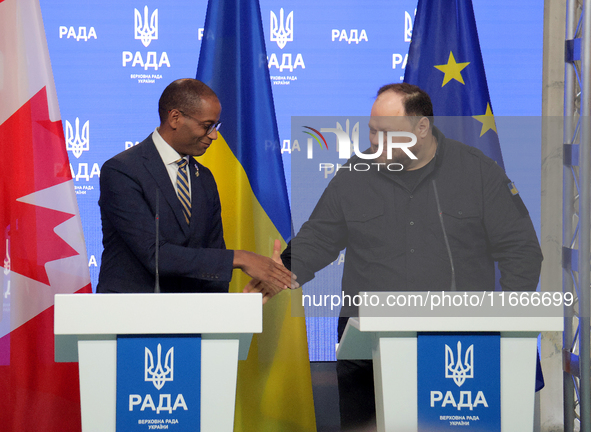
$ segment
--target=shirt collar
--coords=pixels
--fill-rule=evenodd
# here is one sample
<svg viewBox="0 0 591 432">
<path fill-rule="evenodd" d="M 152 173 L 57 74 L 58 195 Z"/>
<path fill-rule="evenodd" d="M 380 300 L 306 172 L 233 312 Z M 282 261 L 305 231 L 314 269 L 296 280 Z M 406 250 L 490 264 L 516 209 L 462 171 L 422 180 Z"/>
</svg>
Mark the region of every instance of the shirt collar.
<svg viewBox="0 0 591 432">
<path fill-rule="evenodd" d="M 158 131 L 158 126 L 152 134 L 152 138 L 158 152 L 161 158 L 165 165 L 176 163 L 181 157 L 178 152 L 171 147 L 161 136 Z"/>
</svg>

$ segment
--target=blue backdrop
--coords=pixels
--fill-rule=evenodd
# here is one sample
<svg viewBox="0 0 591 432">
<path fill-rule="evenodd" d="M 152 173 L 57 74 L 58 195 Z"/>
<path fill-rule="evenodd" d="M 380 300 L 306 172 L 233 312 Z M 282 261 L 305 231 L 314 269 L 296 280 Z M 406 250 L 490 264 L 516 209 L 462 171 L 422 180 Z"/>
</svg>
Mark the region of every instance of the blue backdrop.
<svg viewBox="0 0 591 432">
<path fill-rule="evenodd" d="M 206 0 L 179 0 L 172 2 L 161 0 L 41 0 L 41 4 L 61 112 L 86 240 L 92 283 L 96 286 L 102 249 L 98 199 L 99 169 L 105 160 L 144 139 L 158 125 L 157 102 L 164 87 L 175 79 L 195 76 L 203 31 L 206 7 Z M 398 0 L 361 2 L 351 0 L 295 1 L 260 0 L 280 138 L 287 146 L 291 138 L 291 116 L 331 115 L 348 116 L 368 115 L 377 89 L 383 84 L 402 81 L 417 1 Z M 535 117 L 541 114 L 543 2 L 532 0 L 491 2 L 474 0 L 474 9 L 486 73 L 506 170 L 519 189 L 539 233 L 540 215 L 540 132 Z M 307 321 L 311 360 L 333 360 L 336 337 L 334 318 L 310 317 Z M 340 285 L 339 262 L 316 279 L 336 286 Z M 298 208 L 292 217 L 296 231 L 307 217 L 316 201 L 310 200 L 308 207 Z M 514 116 L 532 116 L 528 121 L 532 125 L 526 134 L 517 137 Z M 291 186 L 290 154 L 283 154 L 289 190 Z M 360 135 L 360 144 L 367 138 Z"/>
</svg>

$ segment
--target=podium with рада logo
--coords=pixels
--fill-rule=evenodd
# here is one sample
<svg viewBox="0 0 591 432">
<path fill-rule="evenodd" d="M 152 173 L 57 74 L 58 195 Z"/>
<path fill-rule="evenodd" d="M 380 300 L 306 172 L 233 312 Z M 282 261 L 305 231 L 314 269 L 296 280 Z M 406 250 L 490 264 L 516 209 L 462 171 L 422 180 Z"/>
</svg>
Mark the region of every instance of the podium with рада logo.
<svg viewBox="0 0 591 432">
<path fill-rule="evenodd" d="M 433 293 L 407 292 L 362 292 L 359 297 L 373 300 L 359 306 L 359 318 L 350 318 L 337 351 L 337 360 L 373 359 L 373 364 L 378 432 L 474 431 L 483 432 L 518 432 L 533 431 L 535 390 L 537 338 L 540 331 L 563 331 L 563 301 L 557 297 L 541 300 L 541 296 L 549 293 L 505 293 L 461 292 L 447 292 L 443 295 L 463 296 L 455 307 L 452 301 L 446 308 L 432 307 L 427 298 Z"/>
<path fill-rule="evenodd" d="M 262 333 L 262 294 L 247 294 L 218 293 L 214 294 L 71 294 L 55 295 L 55 361 L 79 363 L 82 424 L 83 432 L 146 431 L 150 429 L 166 429 L 170 431 L 200 430 L 206 432 L 233 431 L 238 360 L 247 357 L 253 333 Z"/>
</svg>

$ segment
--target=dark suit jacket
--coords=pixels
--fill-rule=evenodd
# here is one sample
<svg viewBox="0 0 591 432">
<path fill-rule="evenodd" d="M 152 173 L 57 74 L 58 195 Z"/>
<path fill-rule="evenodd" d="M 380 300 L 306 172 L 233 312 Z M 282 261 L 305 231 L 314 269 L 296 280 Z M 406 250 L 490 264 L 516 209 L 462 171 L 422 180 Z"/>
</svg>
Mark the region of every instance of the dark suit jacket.
<svg viewBox="0 0 591 432">
<path fill-rule="evenodd" d="M 226 250 L 223 235 L 220 201 L 215 181 L 210 171 L 192 158 L 190 165 L 190 173 L 192 197 L 192 214 L 190 225 L 186 223 L 180 203 L 164 164 L 150 136 L 141 143 L 117 155 L 105 163 L 101 169 L 99 202 L 101 213 L 104 249 L 102 259 L 97 292 L 153 292 L 155 281 L 155 220 L 157 193 L 159 197 L 159 266 L 161 292 L 227 292 L 232 273 L 233 251 Z"/>
</svg>

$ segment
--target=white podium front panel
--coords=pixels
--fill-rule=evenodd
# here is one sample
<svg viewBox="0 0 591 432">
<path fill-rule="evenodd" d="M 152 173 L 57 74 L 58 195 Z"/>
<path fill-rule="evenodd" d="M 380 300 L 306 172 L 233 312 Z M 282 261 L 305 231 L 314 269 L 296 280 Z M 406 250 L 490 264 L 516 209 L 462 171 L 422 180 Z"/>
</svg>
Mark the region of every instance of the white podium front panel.
<svg viewBox="0 0 591 432">
<path fill-rule="evenodd" d="M 375 309 L 361 305 L 360 310 L 361 318 L 350 318 L 337 351 L 337 359 L 373 359 L 378 432 L 418 432 L 417 332 L 491 332 L 500 333 L 501 405 L 501 432 L 518 432 L 533 431 L 537 338 L 540 331 L 563 331 L 563 316 L 502 316 L 507 310 L 499 311 L 499 316 L 410 316 L 377 316 Z"/>
<path fill-rule="evenodd" d="M 262 294 L 84 294 L 56 295 L 54 329 L 56 340 L 56 361 L 79 361 L 82 422 L 82 432 L 116 432 L 117 335 L 136 335 L 201 334 L 201 432 L 233 431 L 238 359 L 246 359 L 252 334 L 262 332 Z"/>
</svg>

